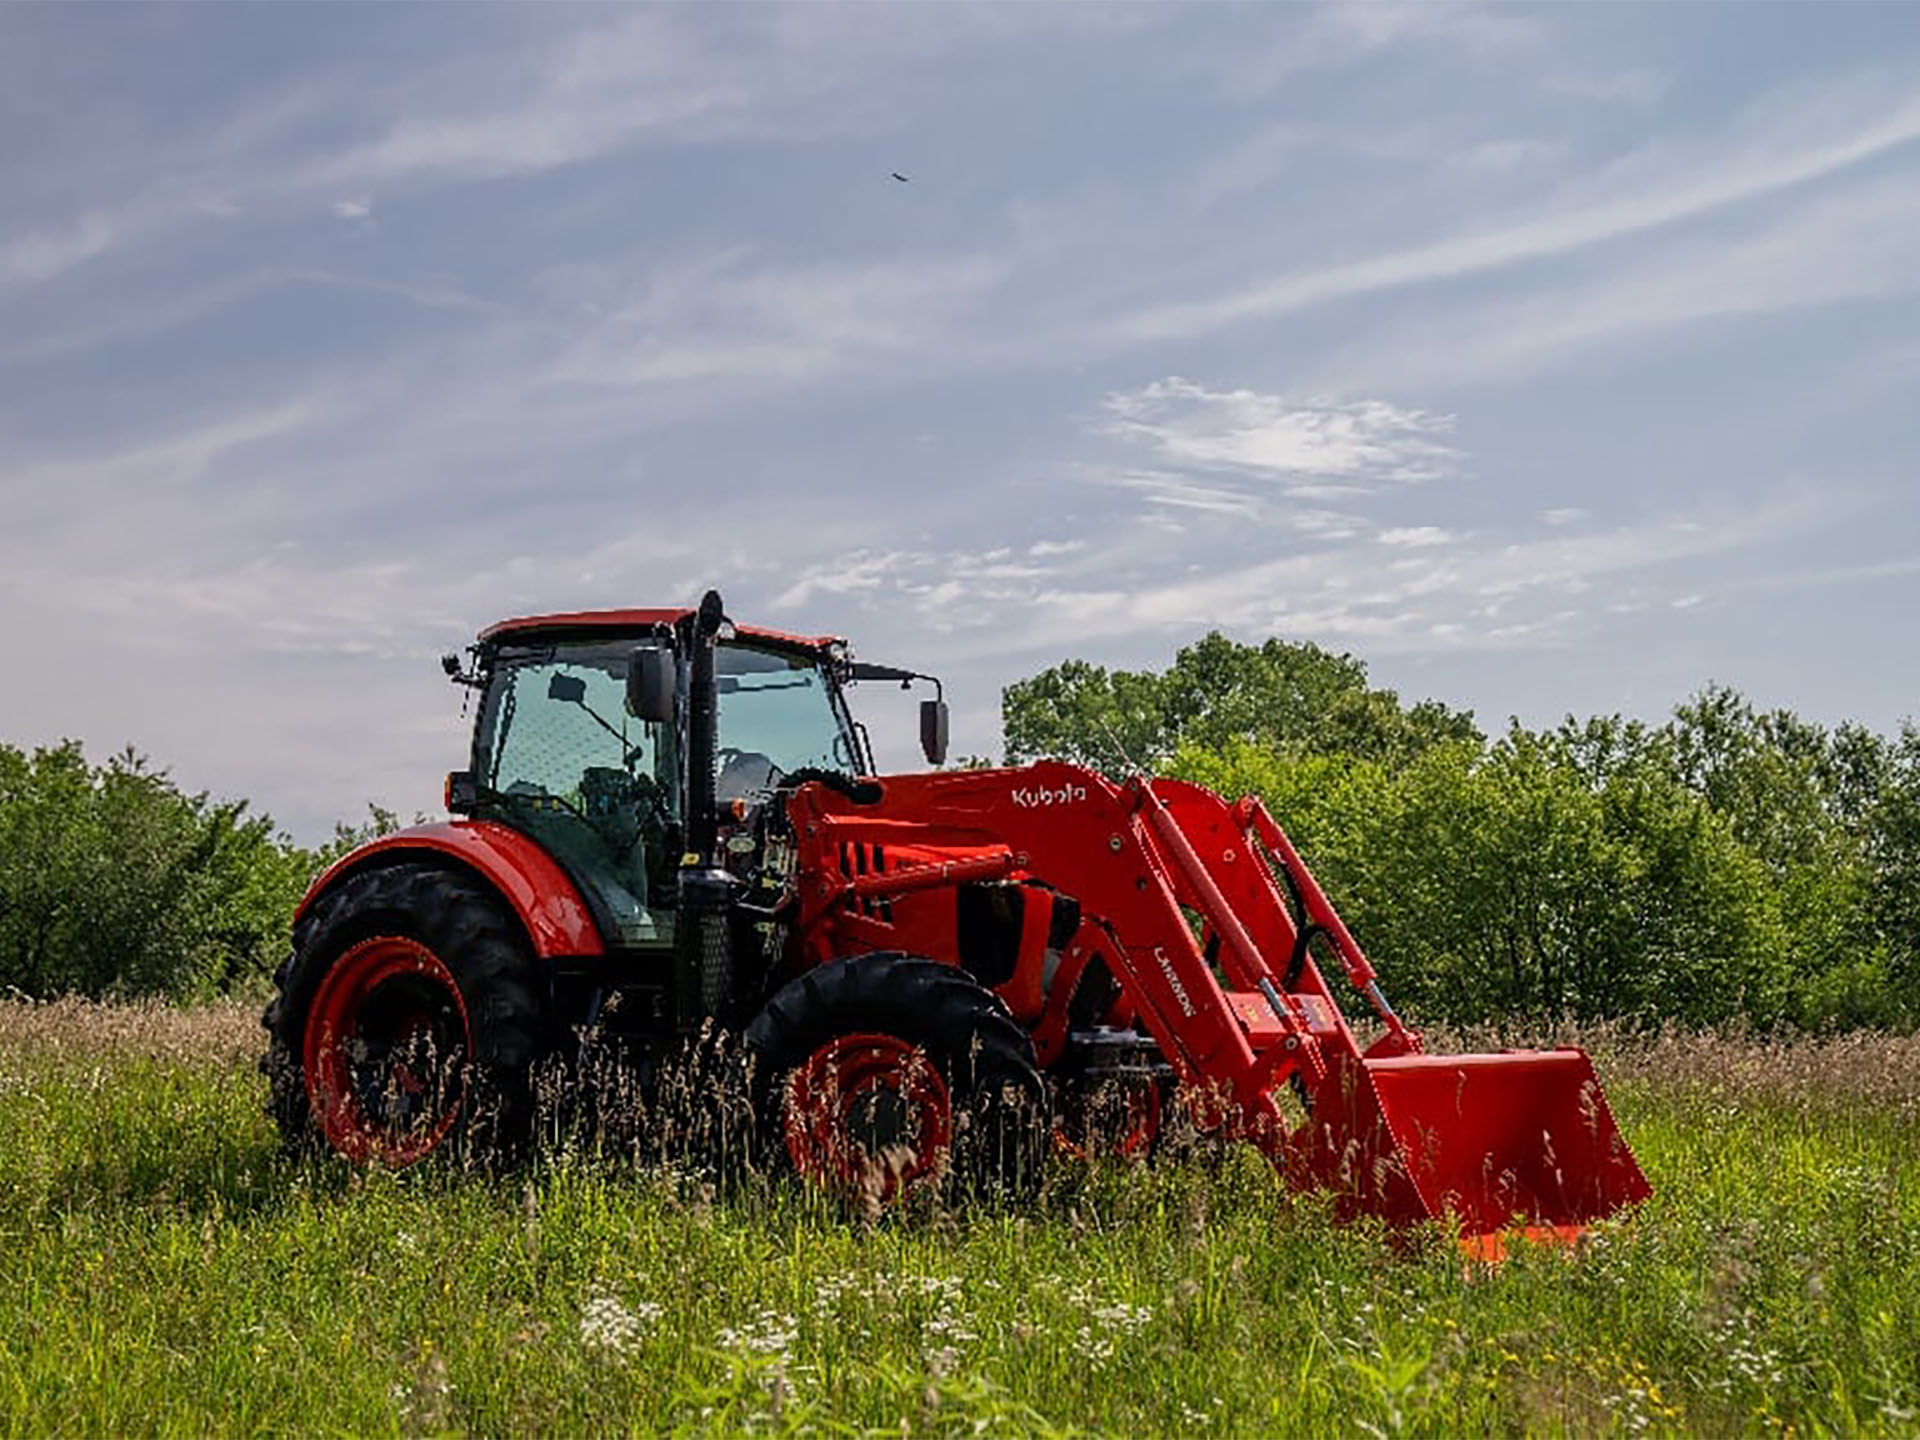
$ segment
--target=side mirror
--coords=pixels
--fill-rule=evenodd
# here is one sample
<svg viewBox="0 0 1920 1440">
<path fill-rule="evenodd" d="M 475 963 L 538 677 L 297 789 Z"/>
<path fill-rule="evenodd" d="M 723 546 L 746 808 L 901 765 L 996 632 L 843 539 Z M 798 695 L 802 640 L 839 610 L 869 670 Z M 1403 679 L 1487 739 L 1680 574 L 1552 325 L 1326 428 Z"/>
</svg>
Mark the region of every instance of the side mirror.
<svg viewBox="0 0 1920 1440">
<path fill-rule="evenodd" d="M 555 673 L 550 679 L 547 698 L 564 703 L 579 704 L 584 702 L 586 691 L 585 681 L 579 676 Z"/>
<path fill-rule="evenodd" d="M 462 815 L 472 813 L 477 803 L 477 778 L 475 772 L 468 770 L 448 772 L 444 789 L 444 805 L 450 814 Z"/>
<path fill-rule="evenodd" d="M 922 700 L 920 707 L 920 725 L 923 754 L 930 765 L 937 766 L 944 764 L 948 749 L 949 727 L 949 710 L 943 698 Z"/>
<path fill-rule="evenodd" d="M 673 720 L 677 682 L 675 659 L 672 651 L 662 646 L 648 646 L 633 650 L 629 660 L 626 683 L 626 708 L 631 715 L 644 721 L 669 724 Z"/>
</svg>

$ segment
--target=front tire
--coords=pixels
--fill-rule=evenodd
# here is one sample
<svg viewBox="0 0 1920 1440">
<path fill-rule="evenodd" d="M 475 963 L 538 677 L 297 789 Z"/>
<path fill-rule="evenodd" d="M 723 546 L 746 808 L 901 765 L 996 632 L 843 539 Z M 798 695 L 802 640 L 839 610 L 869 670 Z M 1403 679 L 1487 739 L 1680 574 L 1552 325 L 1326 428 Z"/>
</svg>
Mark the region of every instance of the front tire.
<svg viewBox="0 0 1920 1440">
<path fill-rule="evenodd" d="M 1037 1185 L 1049 1135 L 1048 1109 L 1030 1038 L 997 998 L 954 967 L 890 951 L 830 962 L 802 975 L 777 993 L 743 1035 L 753 1066 L 756 1123 L 767 1168 L 791 1171 L 869 1209 L 887 1209 L 913 1192 L 932 1190 L 960 1199 L 1029 1194 Z"/>
<path fill-rule="evenodd" d="M 269 1032 L 270 1110 L 290 1145 L 328 1148 L 354 1164 L 401 1168 L 448 1150 L 490 1160 L 516 1153 L 530 1135 L 533 1115 L 532 1071 L 549 1031 L 526 944 L 509 912 L 488 886 L 466 875 L 405 863 L 351 874 L 317 903 L 296 929 L 295 952 L 277 978 L 278 991 L 262 1019 Z"/>
</svg>

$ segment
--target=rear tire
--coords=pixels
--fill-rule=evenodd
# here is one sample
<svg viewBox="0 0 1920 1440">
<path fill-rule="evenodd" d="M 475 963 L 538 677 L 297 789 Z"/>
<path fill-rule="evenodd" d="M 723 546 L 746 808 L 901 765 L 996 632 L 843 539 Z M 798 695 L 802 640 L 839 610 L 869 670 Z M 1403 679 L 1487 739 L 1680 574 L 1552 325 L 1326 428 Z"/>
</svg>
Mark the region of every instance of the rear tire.
<svg viewBox="0 0 1920 1440">
<path fill-rule="evenodd" d="M 869 1210 L 887 1209 L 915 1191 L 933 1191 L 957 1199 L 1027 1195 L 1037 1186 L 1050 1131 L 1045 1087 L 1037 1070 L 1030 1038 L 998 998 L 953 967 L 892 951 L 833 961 L 798 977 L 772 998 L 742 1037 L 753 1066 L 754 1114 L 763 1167 L 774 1172 L 790 1170 Z"/>
<path fill-rule="evenodd" d="M 296 927 L 294 952 L 276 978 L 277 992 L 262 1018 L 271 1038 L 263 1065 L 270 1082 L 269 1111 L 290 1146 L 330 1149 L 353 1163 L 401 1168 L 444 1152 L 485 1160 L 509 1158 L 525 1146 L 534 1120 L 532 1070 L 550 1031 L 525 942 L 508 910 L 486 885 L 465 875 L 411 863 L 353 873 L 320 899 Z"/>
</svg>

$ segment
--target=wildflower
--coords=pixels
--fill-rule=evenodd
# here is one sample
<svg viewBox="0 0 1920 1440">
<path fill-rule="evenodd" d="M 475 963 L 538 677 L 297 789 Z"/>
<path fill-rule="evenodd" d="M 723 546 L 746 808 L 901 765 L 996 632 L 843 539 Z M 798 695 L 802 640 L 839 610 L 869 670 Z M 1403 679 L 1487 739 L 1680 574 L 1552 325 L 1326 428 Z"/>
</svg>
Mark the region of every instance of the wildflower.
<svg viewBox="0 0 1920 1440">
<path fill-rule="evenodd" d="M 719 1348 L 748 1354 L 774 1357 L 785 1360 L 797 1336 L 797 1323 L 794 1317 L 762 1308 L 751 1321 L 740 1328 L 728 1327 L 719 1332 L 716 1342 Z"/>
<path fill-rule="evenodd" d="M 651 1302 L 640 1302 L 630 1309 L 611 1296 L 598 1295 L 589 1299 L 583 1307 L 580 1323 L 580 1340 L 588 1349 L 605 1351 L 622 1357 L 632 1352 L 647 1329 L 662 1312 L 662 1306 Z"/>
<path fill-rule="evenodd" d="M 968 1327 L 970 1317 L 963 1314 L 937 1314 L 926 1322 L 924 1329 L 927 1335 L 955 1343 L 967 1343 L 978 1339 L 977 1334 Z"/>
<path fill-rule="evenodd" d="M 1114 1305 L 1094 1308 L 1090 1313 L 1094 1320 L 1109 1330 L 1128 1335 L 1134 1334 L 1145 1327 L 1152 1319 L 1151 1308 L 1143 1306 L 1130 1306 L 1123 1303 Z"/>
<path fill-rule="evenodd" d="M 1097 1332 L 1090 1326 L 1082 1325 L 1077 1329 L 1073 1345 L 1076 1355 L 1094 1365 L 1099 1365 L 1112 1357 L 1115 1347 L 1111 1336 L 1103 1332 Z"/>
</svg>

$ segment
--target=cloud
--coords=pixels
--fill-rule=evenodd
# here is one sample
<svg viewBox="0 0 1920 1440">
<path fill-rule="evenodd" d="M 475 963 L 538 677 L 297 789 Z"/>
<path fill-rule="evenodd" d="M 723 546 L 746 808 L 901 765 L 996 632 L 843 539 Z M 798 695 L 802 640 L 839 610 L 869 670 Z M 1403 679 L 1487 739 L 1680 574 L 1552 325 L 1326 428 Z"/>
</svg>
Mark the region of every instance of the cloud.
<svg viewBox="0 0 1920 1440">
<path fill-rule="evenodd" d="M 1751 108 L 1745 130 L 1676 158 L 1666 146 L 1654 145 L 1588 180 L 1593 198 L 1572 198 L 1553 209 L 1428 244 L 1317 268 L 1292 271 L 1202 299 L 1140 307 L 1115 322 L 1115 336 L 1143 342 L 1192 337 L 1338 300 L 1529 264 L 1715 213 L 1853 168 L 1920 140 L 1920 104 L 1911 87 L 1884 83 L 1856 87 L 1883 102 L 1865 115 L 1823 92 L 1809 97 L 1796 91 Z"/>
<path fill-rule="evenodd" d="M 1073 473 L 1083 483 L 1129 490 L 1139 498 L 1135 514 L 1109 509 L 1078 535 L 1078 548 L 861 548 L 802 567 L 775 604 L 810 609 L 833 597 L 859 612 L 838 623 L 857 632 L 941 635 L 941 651 L 963 668 L 1028 653 L 1093 653 L 1217 627 L 1251 637 L 1279 634 L 1357 645 L 1382 655 L 1519 649 L 1563 644 L 1594 631 L 1619 604 L 1668 605 L 1697 593 L 1706 562 L 1799 535 L 1821 510 L 1798 492 L 1570 534 L 1557 527 L 1466 532 L 1438 524 L 1371 524 L 1354 512 L 1295 508 L 1282 495 L 1261 499 L 1231 483 L 1247 469 L 1235 460 L 1204 471 L 1087 466 Z M 1194 518 L 1191 537 L 1162 522 L 1168 511 Z M 1187 399 L 1184 381 L 1167 393 Z M 1398 492 L 1376 490 L 1370 502 Z M 1383 565 L 1379 546 L 1395 554 Z"/>
<path fill-rule="evenodd" d="M 1550 91 L 1582 99 L 1639 108 L 1650 108 L 1663 99 L 1671 89 L 1675 77 L 1668 71 L 1643 66 L 1595 73 L 1565 72 L 1553 74 L 1544 82 Z"/>
<path fill-rule="evenodd" d="M 121 227 L 110 213 L 90 213 L 68 224 L 18 235 L 0 243 L 0 284 L 25 285 L 37 284 L 108 250 L 119 237 Z"/>
<path fill-rule="evenodd" d="M 773 597 L 769 603 L 776 610 L 797 609 L 822 596 L 842 596 L 873 593 L 890 584 L 898 584 L 900 576 L 907 571 L 930 563 L 930 556 L 901 551 L 857 552 L 831 561 L 806 567 L 795 581 Z"/>
<path fill-rule="evenodd" d="M 1511 7 L 1474 4 L 1427 4 L 1417 0 L 1333 0 L 1319 5 L 1272 7 L 1266 33 L 1252 40 L 1243 32 L 1234 32 L 1226 44 L 1201 46 L 1190 56 L 1187 67 L 1212 77 L 1231 98 L 1245 100 L 1268 96 L 1306 72 L 1343 70 L 1397 48 L 1445 46 L 1470 57 L 1503 57 L 1529 49 L 1543 37 L 1535 19 Z"/>
<path fill-rule="evenodd" d="M 1911 171 L 1819 195 L 1739 234 L 1690 235 L 1639 250 L 1619 262 L 1491 297 L 1437 298 L 1422 317 L 1389 321 L 1360 336 L 1318 372 L 1323 382 L 1340 386 L 1512 383 L 1534 379 L 1547 368 L 1649 333 L 1679 330 L 1706 322 L 1920 292 L 1920 192 Z"/>
<path fill-rule="evenodd" d="M 1008 274 L 1007 262 L 983 255 L 929 255 L 912 259 L 830 263 L 806 266 L 751 264 L 748 251 L 736 251 L 650 267 L 639 285 L 623 296 L 615 294 L 545 372 L 547 383 L 622 387 L 728 379 L 818 379 L 859 360 L 928 351 L 933 337 L 982 301 Z"/>
<path fill-rule="evenodd" d="M 196 288 L 169 289 L 166 293 L 117 301 L 103 308 L 100 318 L 67 325 L 11 342 L 0 341 L 0 366 L 78 354 L 137 341 L 216 316 L 228 308 L 267 297 L 278 291 L 310 287 L 391 297 L 425 309 L 499 316 L 505 307 L 445 283 L 420 282 L 335 270 L 270 266 L 229 276 Z"/>
<path fill-rule="evenodd" d="M 95 198 L 66 217 L 0 237 L 0 286 L 40 285 L 101 256 L 242 218 L 260 224 L 321 207 L 345 220 L 369 219 L 372 193 L 392 188 L 475 184 L 536 177 L 638 149 L 751 142 L 780 148 L 887 130 L 920 99 L 924 73 L 1041 33 L 1096 34 L 1163 23 L 1166 13 L 1101 14 L 1088 7 L 925 7 L 895 15 L 855 4 L 795 7 L 716 7 L 610 12 L 559 7 L 496 14 L 467 41 L 419 47 L 417 30 L 368 31 L 373 47 L 397 40 L 386 68 L 361 56 L 330 68 L 322 61 L 262 90 L 222 92 L 234 111 L 219 124 L 183 123 L 155 126 L 150 116 L 103 157 L 86 146 L 36 148 L 30 160 L 57 193 L 92 190 Z M 69 99 L 56 93 L 48 109 L 63 114 Z M 122 157 L 138 152 L 137 170 Z"/>
<path fill-rule="evenodd" d="M 1262 497 L 1231 486 L 1205 482 L 1178 471 L 1132 468 L 1104 471 L 1090 467 L 1089 477 L 1103 484 L 1137 492 L 1149 505 L 1251 519 L 1261 516 L 1268 508 Z"/>
<path fill-rule="evenodd" d="M 1503 174 L 1541 167 L 1564 158 L 1567 152 L 1565 143 L 1525 138 L 1508 138 L 1471 143 L 1448 154 L 1444 163 L 1450 168 L 1469 173 Z"/>
<path fill-rule="evenodd" d="M 77 494 L 134 495 L 154 489 L 182 485 L 204 478 L 222 459 L 246 447 L 283 436 L 313 424 L 324 412 L 323 404 L 313 397 L 298 397 L 257 409 L 240 411 L 121 447 L 36 462 L 19 457 L 6 467 L 9 489 L 18 500 L 37 494 L 59 502 L 64 509 Z"/>
<path fill-rule="evenodd" d="M 1458 455 L 1435 438 L 1452 430 L 1452 418 L 1377 401 L 1297 403 L 1251 390 L 1213 391 L 1176 376 L 1106 398 L 1112 434 L 1151 448 L 1169 460 L 1207 469 L 1225 469 L 1280 478 L 1317 477 L 1359 481 L 1420 481 L 1446 472 Z"/>
<path fill-rule="evenodd" d="M 1669 575 L 1682 584 L 1697 580 L 1691 569 L 1708 557 L 1757 547 L 1797 532 L 1814 511 L 1802 497 L 1788 496 L 1751 508 L 1744 516 L 1653 520 L 1577 540 L 1496 538 L 1409 550 L 1409 562 L 1383 576 L 1355 545 L 1326 545 L 1251 562 L 1213 567 L 1200 576 L 1148 578 L 1126 591 L 1049 591 L 1034 607 L 1023 639 L 1040 650 L 1074 637 L 1084 646 L 1147 629 L 1186 631 L 1219 625 L 1253 636 L 1280 634 L 1361 643 L 1382 654 L 1427 648 L 1498 649 L 1553 642 L 1592 627 L 1601 606 L 1590 600 L 1602 580 L 1609 598 L 1618 593 L 1623 577 L 1641 574 L 1657 592 Z"/>
</svg>

